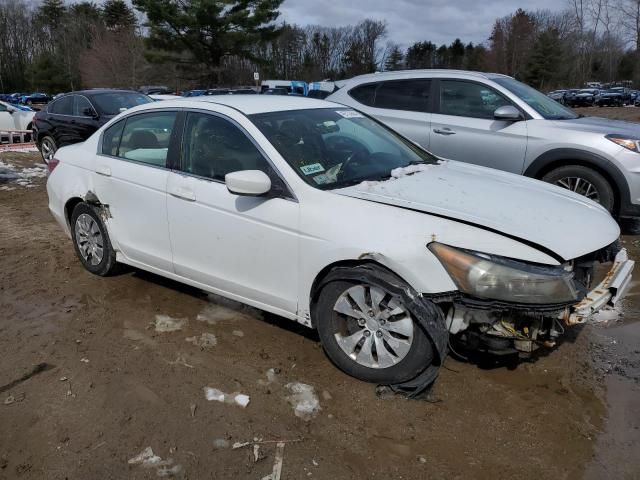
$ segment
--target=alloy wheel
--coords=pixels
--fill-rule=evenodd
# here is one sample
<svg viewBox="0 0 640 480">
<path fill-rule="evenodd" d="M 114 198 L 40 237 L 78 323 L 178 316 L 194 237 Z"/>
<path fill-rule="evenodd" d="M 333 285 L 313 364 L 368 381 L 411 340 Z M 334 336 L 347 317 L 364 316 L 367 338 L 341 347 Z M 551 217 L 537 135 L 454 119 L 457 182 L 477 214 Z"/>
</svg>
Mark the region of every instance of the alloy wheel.
<svg viewBox="0 0 640 480">
<path fill-rule="evenodd" d="M 41 145 L 42 156 L 47 163 L 52 159 L 55 153 L 55 147 L 53 143 L 50 139 L 46 138 L 42 140 Z"/>
<path fill-rule="evenodd" d="M 408 310 L 401 301 L 381 288 L 366 284 L 353 286 L 342 293 L 338 298 L 333 309 L 338 313 L 337 330 L 334 334 L 337 344 L 348 356 L 362 366 L 379 369 L 393 366 L 403 360 L 410 351 L 414 336 L 414 323 Z"/>
<path fill-rule="evenodd" d="M 85 262 L 94 266 L 98 265 L 102 261 L 104 254 L 104 241 L 102 233 L 96 221 L 89 215 L 84 213 L 78 216 L 75 226 L 75 239 L 81 255 Z"/>
<path fill-rule="evenodd" d="M 600 204 L 600 195 L 596 187 L 586 179 L 578 177 L 565 177 L 556 181 L 555 184 L 559 186 L 584 196 Z"/>
</svg>

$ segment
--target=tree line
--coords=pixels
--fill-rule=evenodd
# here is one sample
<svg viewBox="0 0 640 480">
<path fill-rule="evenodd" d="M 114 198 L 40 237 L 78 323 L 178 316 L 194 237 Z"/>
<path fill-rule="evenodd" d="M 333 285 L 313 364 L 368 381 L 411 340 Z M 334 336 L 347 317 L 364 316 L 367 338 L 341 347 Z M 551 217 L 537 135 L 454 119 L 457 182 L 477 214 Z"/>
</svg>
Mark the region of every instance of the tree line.
<svg viewBox="0 0 640 480">
<path fill-rule="evenodd" d="M 132 7 L 123 0 L 104 0 L 100 5 L 90 1 L 46 0 L 36 5 L 28 0 L 1 0 L 0 5 L 0 92 L 34 90 L 56 92 L 95 87 L 118 87 L 133 88 L 143 85 L 166 85 L 177 90 L 198 87 L 253 84 L 253 72 L 259 71 L 262 78 L 293 79 L 312 81 L 327 79 L 336 80 L 374 71 L 425 68 L 447 68 L 489 71 L 508 74 L 542 89 L 582 85 L 587 81 L 633 80 L 640 85 L 640 0 L 567 0 L 566 9 L 558 12 L 520 9 L 496 20 L 485 42 L 477 44 L 456 39 L 451 43 L 438 45 L 428 40 L 421 40 L 405 48 L 389 38 L 387 22 L 366 18 L 357 24 L 333 27 L 292 25 L 279 21 L 279 9 L 284 0 L 133 0 Z"/>
</svg>

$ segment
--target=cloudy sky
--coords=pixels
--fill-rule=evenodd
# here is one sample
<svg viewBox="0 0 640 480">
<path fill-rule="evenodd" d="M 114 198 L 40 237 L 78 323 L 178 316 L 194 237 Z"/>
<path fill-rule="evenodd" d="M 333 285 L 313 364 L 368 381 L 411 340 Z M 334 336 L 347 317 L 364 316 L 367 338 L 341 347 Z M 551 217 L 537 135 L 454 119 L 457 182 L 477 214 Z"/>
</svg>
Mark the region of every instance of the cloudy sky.
<svg viewBox="0 0 640 480">
<path fill-rule="evenodd" d="M 281 7 L 282 18 L 289 23 L 306 24 L 317 24 L 325 26 L 338 26 L 356 23 L 367 17 L 378 20 L 386 20 L 388 24 L 388 39 L 407 46 L 416 41 L 430 40 L 436 43 L 449 43 L 458 37 L 466 43 L 470 41 L 477 43 L 487 40 L 495 19 L 513 12 L 520 7 L 530 10 L 543 9 L 559 10 L 566 6 L 565 0 L 330 0 L 285 0 Z"/>
</svg>

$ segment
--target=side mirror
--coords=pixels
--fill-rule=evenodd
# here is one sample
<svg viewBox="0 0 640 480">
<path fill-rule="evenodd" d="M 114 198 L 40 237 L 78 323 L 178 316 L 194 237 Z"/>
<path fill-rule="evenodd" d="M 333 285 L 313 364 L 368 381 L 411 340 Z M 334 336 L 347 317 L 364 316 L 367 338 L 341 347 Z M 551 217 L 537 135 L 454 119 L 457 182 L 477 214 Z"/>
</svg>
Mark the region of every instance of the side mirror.
<svg viewBox="0 0 640 480">
<path fill-rule="evenodd" d="M 16 110 L 15 108 L 11 107 L 7 107 L 6 111 L 10 114 L 13 114 Z"/>
<path fill-rule="evenodd" d="M 270 179 L 264 172 L 257 170 L 244 170 L 229 173 L 225 175 L 225 183 L 229 192 L 237 195 L 248 196 L 261 196 L 267 194 L 271 189 L 272 184 Z"/>
<path fill-rule="evenodd" d="M 500 107 L 494 111 L 494 119 L 498 120 L 509 121 L 517 121 L 522 119 L 522 115 L 518 109 L 511 105 L 509 105 Z"/>
</svg>

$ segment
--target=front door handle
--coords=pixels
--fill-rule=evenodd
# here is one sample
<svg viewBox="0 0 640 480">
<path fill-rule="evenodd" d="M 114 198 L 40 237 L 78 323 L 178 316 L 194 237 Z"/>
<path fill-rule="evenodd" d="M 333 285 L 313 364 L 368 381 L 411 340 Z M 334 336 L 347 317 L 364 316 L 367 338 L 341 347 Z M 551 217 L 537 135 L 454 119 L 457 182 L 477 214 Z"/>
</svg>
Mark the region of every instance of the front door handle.
<svg viewBox="0 0 640 480">
<path fill-rule="evenodd" d="M 183 187 L 172 188 L 169 192 L 171 196 L 175 196 L 174 197 L 189 201 L 196 201 L 195 193 L 191 190 Z"/>
<path fill-rule="evenodd" d="M 456 132 L 446 127 L 441 129 L 437 128 L 436 128 L 432 131 L 437 134 L 449 136 L 447 135 L 454 135 Z"/>
<path fill-rule="evenodd" d="M 111 170 L 109 167 L 105 166 L 99 166 L 97 169 L 97 173 L 104 176 L 110 176 L 112 175 Z"/>
</svg>

